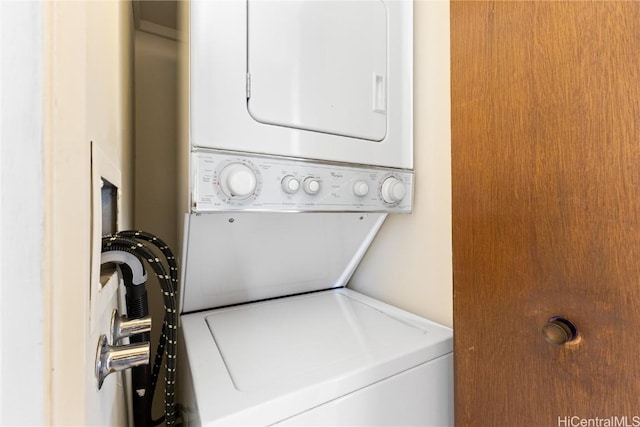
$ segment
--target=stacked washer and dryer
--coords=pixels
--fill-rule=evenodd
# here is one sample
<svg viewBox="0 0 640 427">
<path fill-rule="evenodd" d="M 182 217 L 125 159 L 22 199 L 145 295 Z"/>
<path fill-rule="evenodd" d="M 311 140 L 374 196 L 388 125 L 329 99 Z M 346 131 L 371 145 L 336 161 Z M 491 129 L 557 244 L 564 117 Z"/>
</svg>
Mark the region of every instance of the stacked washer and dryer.
<svg viewBox="0 0 640 427">
<path fill-rule="evenodd" d="M 188 156 L 183 189 L 188 200 L 184 225 L 180 314 L 179 398 L 187 425 L 451 425 L 453 421 L 452 330 L 348 289 L 348 282 L 388 214 L 410 214 L 414 182 L 412 129 L 413 7 L 410 1 L 351 0 L 237 1 L 195 1 L 184 5 L 185 43 L 184 158 Z"/>
</svg>

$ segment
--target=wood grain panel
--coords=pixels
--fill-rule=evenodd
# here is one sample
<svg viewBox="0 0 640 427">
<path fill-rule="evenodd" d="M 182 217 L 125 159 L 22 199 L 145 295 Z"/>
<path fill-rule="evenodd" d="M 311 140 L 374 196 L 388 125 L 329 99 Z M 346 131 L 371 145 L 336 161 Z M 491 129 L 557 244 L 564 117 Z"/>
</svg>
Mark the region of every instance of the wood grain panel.
<svg viewBox="0 0 640 427">
<path fill-rule="evenodd" d="M 456 374 L 456 425 L 461 426 L 558 426 L 564 417 L 596 418 L 640 416 L 640 276 L 640 2 L 460 2 L 451 3 L 454 321 Z M 543 341 L 540 329 L 552 315 L 563 315 L 577 323 L 581 335 L 578 343 L 558 348 Z"/>
</svg>

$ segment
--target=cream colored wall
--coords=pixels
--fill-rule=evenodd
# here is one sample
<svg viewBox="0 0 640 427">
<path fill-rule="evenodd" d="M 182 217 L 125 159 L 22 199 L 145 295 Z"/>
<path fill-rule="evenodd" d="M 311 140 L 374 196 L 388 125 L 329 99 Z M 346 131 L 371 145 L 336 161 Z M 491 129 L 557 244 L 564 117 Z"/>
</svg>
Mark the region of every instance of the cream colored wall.
<svg viewBox="0 0 640 427">
<path fill-rule="evenodd" d="M 176 207 L 177 179 L 177 47 L 176 41 L 139 31 L 135 31 L 135 38 L 135 175 L 136 179 L 135 200 L 135 228 L 149 232 L 163 239 L 178 255 L 177 211 Z M 164 313 L 162 295 L 157 290 L 161 288 L 155 277 L 150 277 L 147 287 L 148 291 L 150 312 L 155 325 L 162 324 Z M 154 416 L 158 418 L 164 409 L 162 393 L 156 393 L 153 409 Z M 158 343 L 160 328 L 152 328 L 151 343 Z M 159 380 L 160 385 L 164 380 L 164 369 Z"/>
<path fill-rule="evenodd" d="M 349 287 L 422 316 L 449 326 L 453 323 L 452 289 L 450 126 L 449 2 L 440 0 L 433 1 L 419 0 L 414 3 L 414 158 L 415 178 L 414 209 L 412 215 L 390 215 L 352 278 Z"/>
<path fill-rule="evenodd" d="M 135 201 L 135 226 L 163 238 L 173 249 L 177 246 L 176 194 L 177 160 L 177 45 L 175 41 L 139 31 L 135 32 L 135 107 L 136 111 L 135 124 L 136 143 L 135 148 L 135 170 L 136 178 Z"/>
<path fill-rule="evenodd" d="M 94 368 L 97 340 L 91 335 L 89 290 L 91 277 L 92 224 L 91 197 L 91 141 L 104 153 L 107 161 L 121 171 L 121 227 L 130 227 L 133 215 L 132 208 L 133 183 L 132 168 L 132 15 L 130 3 L 113 0 L 86 2 L 42 2 L 46 11 L 47 103 L 45 110 L 48 126 L 45 138 L 47 150 L 46 181 L 48 194 L 46 211 L 49 240 L 46 244 L 49 262 L 51 351 L 50 368 L 50 424 L 61 425 L 122 424 L 123 409 L 116 400 L 122 400 L 116 384 L 111 386 L 110 392 L 97 392 Z M 92 313 L 102 320 L 110 315 L 110 313 Z"/>
</svg>

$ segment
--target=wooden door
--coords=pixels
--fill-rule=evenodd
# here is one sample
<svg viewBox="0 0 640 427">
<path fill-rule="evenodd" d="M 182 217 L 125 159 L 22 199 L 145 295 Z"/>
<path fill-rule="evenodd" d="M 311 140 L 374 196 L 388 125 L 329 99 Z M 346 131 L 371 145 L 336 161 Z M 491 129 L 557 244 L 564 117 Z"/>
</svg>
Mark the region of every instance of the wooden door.
<svg viewBox="0 0 640 427">
<path fill-rule="evenodd" d="M 640 425 L 640 2 L 576 2 L 454 1 L 451 6 L 454 318 L 455 342 L 456 426 L 509 426 Z M 551 316 L 564 316 L 576 324 L 579 336 L 574 342 L 559 346 L 546 343 L 540 331 Z"/>
</svg>

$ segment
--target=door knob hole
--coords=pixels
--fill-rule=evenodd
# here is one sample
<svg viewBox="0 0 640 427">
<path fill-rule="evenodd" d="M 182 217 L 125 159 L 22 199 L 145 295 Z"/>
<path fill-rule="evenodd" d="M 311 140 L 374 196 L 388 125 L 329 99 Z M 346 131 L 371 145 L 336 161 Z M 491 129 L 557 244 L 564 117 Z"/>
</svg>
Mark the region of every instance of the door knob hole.
<svg viewBox="0 0 640 427">
<path fill-rule="evenodd" d="M 554 316 L 549 319 L 542 329 L 542 333 L 545 340 L 549 343 L 555 345 L 563 345 L 576 339 L 578 335 L 577 329 L 574 323 L 564 317 L 558 316 Z"/>
</svg>

